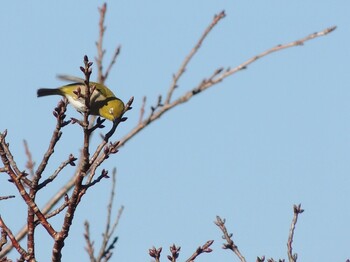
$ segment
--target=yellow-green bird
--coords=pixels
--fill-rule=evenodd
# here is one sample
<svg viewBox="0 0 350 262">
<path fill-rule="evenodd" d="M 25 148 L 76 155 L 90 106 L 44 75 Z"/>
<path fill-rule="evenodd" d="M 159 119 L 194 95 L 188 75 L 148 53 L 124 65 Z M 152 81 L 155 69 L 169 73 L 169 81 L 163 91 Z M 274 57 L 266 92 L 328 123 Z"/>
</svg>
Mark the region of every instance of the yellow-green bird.
<svg viewBox="0 0 350 262">
<path fill-rule="evenodd" d="M 123 101 L 116 97 L 111 90 L 104 85 L 99 83 L 89 82 L 91 87 L 96 86 L 91 96 L 90 103 L 90 114 L 100 116 L 106 119 L 113 121 L 121 117 L 125 107 Z M 57 88 L 52 89 L 46 88 L 42 88 L 37 90 L 37 96 L 39 97 L 51 95 L 60 95 L 66 97 L 71 105 L 80 112 L 84 112 L 85 108 L 85 98 L 82 96 L 78 97 L 76 92 L 80 88 L 80 92 L 83 96 L 85 93 L 85 84 L 77 82 Z"/>
</svg>

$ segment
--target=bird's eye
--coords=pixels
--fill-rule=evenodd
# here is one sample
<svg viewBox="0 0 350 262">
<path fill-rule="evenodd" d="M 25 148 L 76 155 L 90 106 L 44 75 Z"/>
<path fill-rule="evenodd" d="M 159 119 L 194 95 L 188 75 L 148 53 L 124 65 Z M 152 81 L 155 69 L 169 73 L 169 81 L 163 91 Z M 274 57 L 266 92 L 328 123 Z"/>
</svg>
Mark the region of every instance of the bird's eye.
<svg viewBox="0 0 350 262">
<path fill-rule="evenodd" d="M 110 114 L 113 115 L 113 108 L 110 108 L 109 111 Z"/>
</svg>

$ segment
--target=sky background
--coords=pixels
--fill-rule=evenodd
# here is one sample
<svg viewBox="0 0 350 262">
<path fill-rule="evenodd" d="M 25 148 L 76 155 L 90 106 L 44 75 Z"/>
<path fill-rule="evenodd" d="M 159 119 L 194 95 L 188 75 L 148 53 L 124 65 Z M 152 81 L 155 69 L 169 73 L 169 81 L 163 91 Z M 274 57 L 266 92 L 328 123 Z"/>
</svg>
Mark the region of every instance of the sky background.
<svg viewBox="0 0 350 262">
<path fill-rule="evenodd" d="M 166 261 L 169 245 L 181 245 L 180 261 L 186 260 L 197 248 L 213 238 L 213 253 L 201 255 L 197 261 L 235 261 L 233 253 L 222 249 L 221 231 L 213 224 L 217 214 L 226 219 L 228 229 L 247 261 L 255 261 L 257 256 L 287 259 L 286 243 L 293 214 L 293 204 L 301 204 L 305 211 L 299 218 L 294 239 L 294 250 L 302 261 L 344 261 L 349 258 L 350 210 L 349 200 L 350 176 L 349 70 L 350 52 L 350 2 L 345 0 L 325 1 L 239 1 L 217 0 L 133 1 L 109 1 L 106 21 L 107 29 L 104 43 L 107 50 L 105 66 L 117 45 L 122 45 L 121 54 L 106 83 L 124 102 L 134 95 L 133 110 L 127 113 L 128 121 L 122 124 L 112 139 L 119 140 L 137 124 L 143 95 L 148 97 L 147 109 L 156 102 L 159 94 L 165 95 L 175 72 L 217 12 L 225 9 L 227 16 L 211 33 L 179 82 L 174 98 L 189 90 L 219 67 L 234 67 L 255 55 L 278 44 L 286 43 L 334 25 L 339 27 L 330 35 L 307 42 L 304 46 L 285 50 L 266 57 L 168 113 L 137 135 L 103 165 L 107 170 L 118 169 L 114 214 L 122 204 L 126 207 L 116 233 L 119 238 L 112 261 L 149 261 L 148 248 L 163 246 L 162 261 Z M 20 169 L 24 171 L 26 160 L 22 140 L 27 139 L 35 161 L 39 163 L 48 145 L 55 123 L 52 111 L 60 97 L 35 98 L 38 87 L 56 87 L 65 84 L 56 78 L 57 73 L 82 76 L 79 68 L 86 53 L 92 60 L 96 54 L 95 42 L 98 36 L 98 7 L 103 3 L 99 1 L 65 1 L 8 1 L 2 5 L 0 20 L 1 47 L 0 52 L 1 96 L 0 131 L 8 130 L 7 140 Z M 63 261 L 88 261 L 88 256 L 84 250 L 83 223 L 88 220 L 97 251 L 104 225 L 111 180 L 104 180 L 89 191 L 78 208 L 72 229 L 63 252 Z M 0 215 L 15 233 L 26 221 L 26 208 L 13 185 L 7 182 L 7 176 L 3 173 L 0 177 L 0 195 L 17 194 L 17 198 L 0 202 Z M 67 126 L 44 175 L 48 177 L 70 153 L 78 155 L 83 139 L 80 127 L 76 125 Z M 37 261 L 49 261 L 53 242 L 39 226 L 37 237 Z M 67 167 L 56 182 L 46 187 L 37 197 L 41 207 L 74 172 L 74 168 Z M 62 216 L 52 219 L 56 231 L 61 224 Z M 67 117 L 80 117 L 73 109 L 69 107 Z M 18 257 L 15 251 L 8 256 L 13 259 Z M 96 135 L 93 143 L 97 144 L 100 137 Z M 97 79 L 95 69 L 91 79 Z"/>
</svg>

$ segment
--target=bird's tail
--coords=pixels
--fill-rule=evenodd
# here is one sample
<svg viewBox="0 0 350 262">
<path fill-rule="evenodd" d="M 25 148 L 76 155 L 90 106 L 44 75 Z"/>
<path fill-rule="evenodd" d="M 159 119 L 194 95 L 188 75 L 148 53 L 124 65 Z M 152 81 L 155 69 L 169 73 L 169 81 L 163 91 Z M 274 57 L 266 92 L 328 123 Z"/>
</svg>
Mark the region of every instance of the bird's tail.
<svg viewBox="0 0 350 262">
<path fill-rule="evenodd" d="M 62 93 L 60 89 L 53 89 L 45 88 L 41 88 L 37 90 L 37 96 L 39 97 L 53 95 L 62 95 Z"/>
</svg>

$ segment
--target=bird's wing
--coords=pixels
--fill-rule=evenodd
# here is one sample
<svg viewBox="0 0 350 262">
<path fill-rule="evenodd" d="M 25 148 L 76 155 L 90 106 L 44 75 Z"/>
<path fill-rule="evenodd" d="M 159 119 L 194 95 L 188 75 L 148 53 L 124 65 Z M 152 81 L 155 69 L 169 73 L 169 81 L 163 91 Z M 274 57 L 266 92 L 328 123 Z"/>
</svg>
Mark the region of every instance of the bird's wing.
<svg viewBox="0 0 350 262">
<path fill-rule="evenodd" d="M 61 80 L 69 82 L 75 82 L 84 83 L 84 79 L 74 76 L 62 74 L 58 74 L 56 77 Z"/>
</svg>

